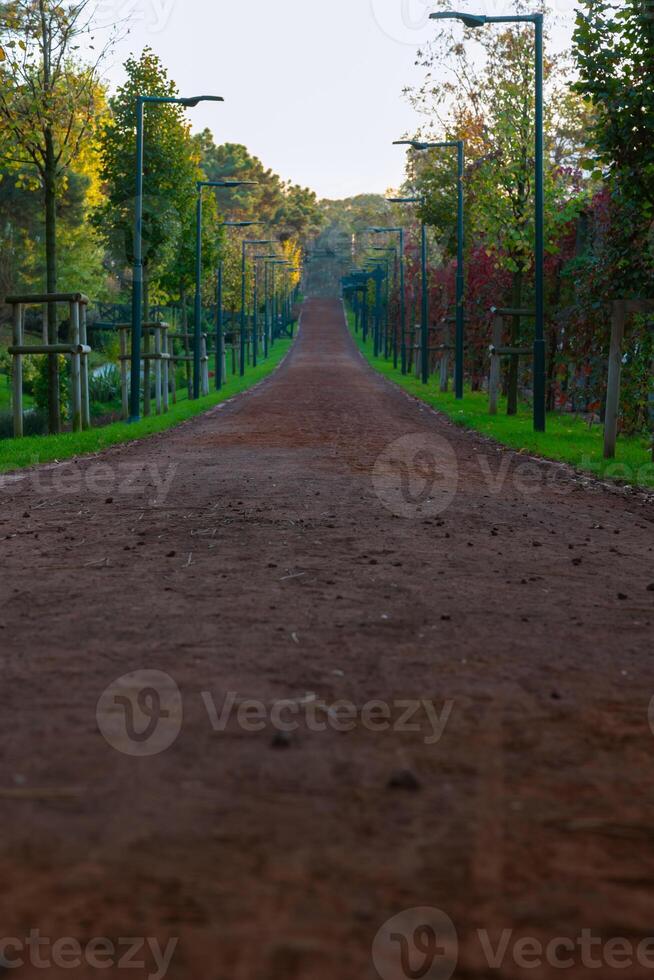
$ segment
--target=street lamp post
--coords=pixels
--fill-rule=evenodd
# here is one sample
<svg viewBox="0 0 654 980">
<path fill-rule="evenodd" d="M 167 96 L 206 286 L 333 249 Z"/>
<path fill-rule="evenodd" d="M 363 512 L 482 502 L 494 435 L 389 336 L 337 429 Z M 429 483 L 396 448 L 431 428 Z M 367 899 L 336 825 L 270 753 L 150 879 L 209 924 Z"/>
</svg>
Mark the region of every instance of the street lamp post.
<svg viewBox="0 0 654 980">
<path fill-rule="evenodd" d="M 197 181 L 196 235 L 196 273 L 195 296 L 194 341 L 193 376 L 193 398 L 197 399 L 200 395 L 201 363 L 201 346 L 202 332 L 201 327 L 202 305 L 202 235 L 203 213 L 203 191 L 205 187 L 220 188 L 235 188 L 256 183 L 252 181 L 226 180 L 222 181 Z M 219 273 L 220 283 L 220 290 L 222 294 L 222 268 Z"/>
<path fill-rule="evenodd" d="M 457 262 L 456 285 L 456 330 L 455 353 L 455 398 L 463 399 L 464 373 L 465 332 L 464 285 L 464 191 L 463 187 L 465 164 L 465 145 L 463 140 L 431 142 L 423 142 L 415 140 L 399 141 L 397 145 L 407 145 L 418 151 L 424 151 L 437 148 L 456 148 L 457 152 Z"/>
<path fill-rule="evenodd" d="M 478 15 L 449 11 L 430 14 L 433 20 L 457 19 L 470 28 L 479 28 L 488 24 L 501 23 L 532 23 L 535 30 L 535 277 L 536 317 L 533 362 L 534 390 L 534 431 L 546 432 L 546 369 L 545 346 L 544 247 L 544 103 L 544 17 L 542 13 L 502 16 Z"/>
<path fill-rule="evenodd" d="M 426 223 L 422 219 L 421 226 L 421 254 L 422 288 L 421 337 L 421 377 L 424 384 L 428 384 L 429 376 L 429 301 L 427 271 L 427 234 Z M 417 197 L 407 198 L 388 198 L 389 203 L 424 203 L 424 199 Z"/>
<path fill-rule="evenodd" d="M 402 374 L 406 374 L 406 342 L 405 338 L 406 322 L 405 272 L 404 228 L 400 227 L 394 227 L 386 228 L 376 227 L 371 229 L 371 232 L 378 234 L 385 233 L 399 233 L 399 240 L 400 304 L 401 358 L 401 366 Z M 393 331 L 393 354 L 394 368 L 397 369 L 398 365 L 398 354 L 397 331 Z"/>
<path fill-rule="evenodd" d="M 388 349 L 388 337 L 390 322 L 390 266 L 391 252 L 393 256 L 393 273 L 394 283 L 396 283 L 397 250 L 393 244 L 389 246 L 374 246 L 373 250 L 385 253 L 386 267 L 385 309 L 384 326 L 384 357 L 388 358 L 389 354 Z"/>
<path fill-rule="evenodd" d="M 223 260 L 222 255 L 219 260 L 217 274 L 217 297 L 216 320 L 216 349 L 215 372 L 215 384 L 216 390 L 220 390 L 223 382 L 224 332 L 223 276 Z M 239 228 L 250 227 L 259 223 L 254 221 L 241 221 L 237 222 L 222 222 L 221 227 L 230 228 Z"/>
<path fill-rule="evenodd" d="M 242 289 L 241 317 L 240 340 L 240 376 L 245 375 L 246 361 L 245 343 L 246 341 L 246 314 L 247 292 L 246 276 L 247 270 L 247 246 L 259 246 L 276 244 L 275 240 L 244 240 L 242 243 L 242 265 L 241 269 Z"/>
<path fill-rule="evenodd" d="M 258 262 L 264 261 L 264 328 L 263 332 L 264 352 L 264 359 L 267 359 L 269 351 L 268 334 L 268 263 L 272 260 L 278 259 L 275 254 L 261 255 L 254 256 L 255 267 L 255 334 L 258 328 Z"/>
<path fill-rule="evenodd" d="M 144 165 L 144 110 L 146 105 L 175 104 L 190 108 L 204 101 L 223 102 L 222 97 L 212 96 L 203 96 L 184 98 L 139 95 L 136 100 L 136 185 L 134 231 L 134 248 L 132 306 L 131 367 L 130 388 L 130 422 L 137 422 L 140 417 L 140 389 L 143 304 L 143 243 L 142 239 L 143 221 Z"/>
</svg>

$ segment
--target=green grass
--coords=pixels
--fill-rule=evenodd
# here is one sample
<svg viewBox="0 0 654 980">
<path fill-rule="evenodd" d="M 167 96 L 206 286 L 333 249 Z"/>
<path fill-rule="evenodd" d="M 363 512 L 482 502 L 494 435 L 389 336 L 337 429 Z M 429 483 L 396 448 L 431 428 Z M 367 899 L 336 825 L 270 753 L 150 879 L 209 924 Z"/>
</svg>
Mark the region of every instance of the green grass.
<svg viewBox="0 0 654 980">
<path fill-rule="evenodd" d="M 253 386 L 271 373 L 277 367 L 292 345 L 292 340 L 283 339 L 276 342 L 267 360 L 253 368 L 248 368 L 244 377 L 230 376 L 222 389 L 196 401 L 180 398 L 179 402 L 172 406 L 166 415 L 149 417 L 133 424 L 121 422 L 79 433 L 68 433 L 57 436 L 34 436 L 16 440 L 12 439 L 0 440 L 0 473 L 6 472 L 38 464 L 68 459 L 79 456 L 96 453 L 115 445 L 132 442 L 169 429 L 208 410 L 214 406 Z"/>
<path fill-rule="evenodd" d="M 0 410 L 9 410 L 11 406 L 11 381 L 8 375 L 4 374 L 0 374 Z M 24 394 L 24 406 L 26 409 L 33 406 L 33 399 L 30 395 Z"/>
<path fill-rule="evenodd" d="M 547 433 L 534 433 L 530 406 L 522 405 L 518 416 L 506 416 L 506 400 L 500 400 L 498 416 L 488 415 L 488 397 L 486 393 L 466 390 L 463 401 L 457 401 L 453 394 L 438 392 L 436 379 L 432 379 L 427 387 L 413 375 L 404 376 L 382 357 L 374 357 L 372 338 L 364 344 L 361 335 L 354 335 L 354 318 L 348 313 L 351 331 L 360 350 L 366 359 L 377 371 L 420 400 L 446 415 L 457 425 L 477 431 L 512 449 L 570 464 L 579 470 L 601 478 L 629 484 L 650 487 L 654 486 L 654 465 L 652 461 L 651 440 L 644 436 L 619 437 L 615 460 L 604 460 L 603 455 L 603 427 L 599 425 L 589 426 L 585 420 L 566 413 L 548 413 Z"/>
</svg>

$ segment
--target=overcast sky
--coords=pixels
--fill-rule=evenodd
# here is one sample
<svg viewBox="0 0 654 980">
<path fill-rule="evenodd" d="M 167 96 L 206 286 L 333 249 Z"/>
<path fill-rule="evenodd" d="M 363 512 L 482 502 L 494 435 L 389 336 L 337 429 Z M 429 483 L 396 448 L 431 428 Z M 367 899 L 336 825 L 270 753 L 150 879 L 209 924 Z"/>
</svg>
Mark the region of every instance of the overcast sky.
<svg viewBox="0 0 654 980">
<path fill-rule="evenodd" d="M 426 19 L 436 4 L 426 0 L 226 0 L 101 0 L 98 15 L 105 23 L 130 18 L 131 32 L 116 48 L 108 75 L 112 86 L 122 81 L 121 64 L 130 52 L 138 53 L 148 43 L 161 57 L 183 95 L 222 94 L 226 103 L 198 107 L 190 113 L 193 129 L 211 128 L 217 142 L 240 142 L 285 179 L 311 187 L 322 197 L 339 198 L 366 192 L 379 192 L 400 184 L 403 172 L 403 150 L 390 146 L 393 140 L 415 129 L 419 118 L 402 95 L 403 87 L 421 78 L 414 66 L 417 48 L 433 35 L 438 26 Z M 547 0 L 552 13 L 556 15 L 555 42 L 558 48 L 569 44 L 575 0 Z M 506 13 L 516 9 L 510 0 L 460 0 L 457 9 L 488 13 Z"/>
</svg>

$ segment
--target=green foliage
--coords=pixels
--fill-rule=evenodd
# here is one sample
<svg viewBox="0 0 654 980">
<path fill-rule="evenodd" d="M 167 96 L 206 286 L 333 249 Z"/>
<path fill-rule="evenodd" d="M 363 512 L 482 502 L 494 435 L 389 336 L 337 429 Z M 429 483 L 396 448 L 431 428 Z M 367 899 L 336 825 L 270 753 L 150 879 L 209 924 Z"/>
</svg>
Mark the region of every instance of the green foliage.
<svg viewBox="0 0 654 980">
<path fill-rule="evenodd" d="M 103 404 L 111 403 L 119 400 L 121 395 L 121 381 L 119 369 L 113 365 L 108 365 L 99 372 L 93 373 L 89 379 L 89 398 L 91 402 Z"/>
<path fill-rule="evenodd" d="M 35 406 L 44 413 L 47 409 L 49 402 L 49 391 L 48 358 L 43 356 L 35 356 L 31 359 L 35 364 L 35 369 L 32 390 Z M 64 422 L 68 416 L 70 396 L 70 367 L 68 359 L 61 354 L 57 359 L 59 363 L 59 379 L 61 418 Z"/>
<path fill-rule="evenodd" d="M 654 18 L 651 3 L 640 0 L 581 0 L 574 37 L 574 48 L 579 75 L 576 90 L 591 102 L 595 110 L 591 136 L 591 146 L 601 167 L 605 168 L 625 199 L 636 202 L 641 209 L 644 221 L 651 221 L 654 216 Z M 598 165 L 589 159 L 588 166 L 593 168 Z"/>
<path fill-rule="evenodd" d="M 181 105 L 163 105 L 145 106 L 144 139 L 143 261 L 148 281 L 155 281 L 166 272 L 166 264 L 175 262 L 184 231 L 192 224 L 197 182 L 200 174 L 189 131 Z M 138 95 L 177 96 L 177 89 L 158 56 L 147 47 L 138 59 L 131 58 L 125 63 L 126 80 L 109 102 L 111 117 L 102 128 L 100 139 L 101 168 L 100 173 L 105 198 L 94 211 L 93 223 L 110 252 L 117 276 L 126 277 L 134 257 L 133 233 L 135 205 L 134 179 L 136 154 L 136 100 Z"/>
<path fill-rule="evenodd" d="M 516 417 L 504 414 L 505 404 L 500 404 L 500 413 L 496 416 L 488 415 L 488 397 L 486 393 L 466 390 L 463 403 L 455 398 L 454 393 L 440 394 L 434 381 L 426 389 L 420 380 L 411 375 L 402 376 L 400 372 L 393 369 L 392 362 L 374 357 L 371 340 L 365 345 L 359 335 L 355 337 L 358 347 L 374 368 L 415 397 L 448 416 L 457 425 L 478 431 L 513 449 L 568 463 L 580 470 L 589 472 L 598 477 L 650 487 L 654 487 L 654 465 L 651 460 L 651 444 L 649 439 L 641 435 L 619 438 L 616 461 L 603 460 L 603 428 L 598 425 L 591 427 L 582 419 L 578 419 L 566 414 L 548 413 L 548 432 L 534 433 L 531 413 L 524 409 Z M 353 315 L 349 313 L 350 327 L 353 331 Z"/>
</svg>

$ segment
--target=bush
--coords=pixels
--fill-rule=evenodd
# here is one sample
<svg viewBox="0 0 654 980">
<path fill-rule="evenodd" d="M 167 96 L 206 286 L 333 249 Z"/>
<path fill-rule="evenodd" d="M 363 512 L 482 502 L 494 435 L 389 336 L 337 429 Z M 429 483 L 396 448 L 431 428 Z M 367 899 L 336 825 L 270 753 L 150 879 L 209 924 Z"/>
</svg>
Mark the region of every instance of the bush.
<svg viewBox="0 0 654 980">
<path fill-rule="evenodd" d="M 37 435 L 45 435 L 47 432 L 47 415 L 43 412 L 36 410 L 29 410 L 24 415 L 24 433 L 26 436 Z M 11 411 L 0 410 L 0 439 L 6 439 L 13 438 L 13 417 Z"/>
<path fill-rule="evenodd" d="M 120 371 L 113 365 L 106 365 L 101 371 L 92 375 L 89 380 L 89 395 L 90 401 L 105 405 L 119 400 L 121 396 L 121 390 Z"/>
<path fill-rule="evenodd" d="M 26 357 L 23 361 L 36 361 L 36 370 L 32 393 L 27 387 L 24 379 L 24 390 L 34 395 L 35 407 L 47 415 L 48 407 L 49 384 L 48 371 L 48 357 L 44 356 L 37 357 Z M 68 418 L 70 397 L 70 368 L 69 361 L 63 354 L 58 357 L 59 365 L 61 419 L 64 421 Z"/>
</svg>

